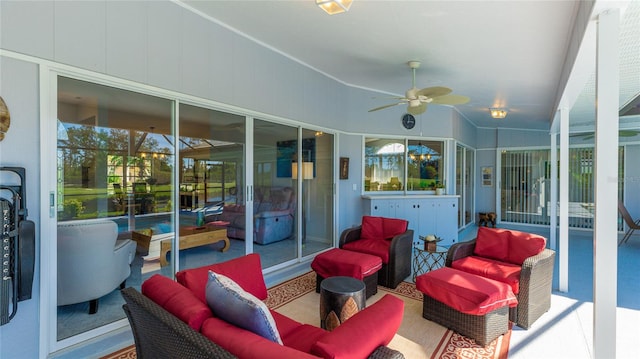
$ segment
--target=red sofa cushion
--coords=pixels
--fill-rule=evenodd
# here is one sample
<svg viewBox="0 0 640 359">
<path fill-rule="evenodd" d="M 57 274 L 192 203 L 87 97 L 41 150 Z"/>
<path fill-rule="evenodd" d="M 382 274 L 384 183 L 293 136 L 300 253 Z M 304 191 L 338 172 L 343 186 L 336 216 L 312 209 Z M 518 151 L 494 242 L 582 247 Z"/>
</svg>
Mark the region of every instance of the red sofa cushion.
<svg viewBox="0 0 640 359">
<path fill-rule="evenodd" d="M 416 278 L 416 286 L 418 290 L 432 298 L 439 301 L 460 312 L 468 314 L 481 316 L 506 305 L 513 307 L 517 306 L 517 300 L 509 285 L 504 283 L 448 267 L 444 267 L 421 275 Z"/>
<path fill-rule="evenodd" d="M 206 337 L 239 358 L 253 359 L 257 357 L 268 359 L 278 359 L 317 358 L 309 354 L 268 340 L 258 335 L 230 324 L 219 318 L 213 317 L 206 320 L 202 326 L 201 333 Z"/>
<path fill-rule="evenodd" d="M 361 235 L 360 236 L 361 239 L 384 239 L 383 218 L 375 216 L 363 216 L 362 219 Z"/>
<path fill-rule="evenodd" d="M 408 221 L 403 219 L 391 218 L 383 218 L 383 238 L 390 240 L 395 236 L 406 232 L 408 225 Z"/>
<path fill-rule="evenodd" d="M 379 256 L 372 255 L 338 248 L 334 248 L 326 252 L 321 253 L 315 257 L 311 264 L 312 269 L 323 278 L 327 278 L 335 276 L 347 276 L 361 280 L 365 277 L 370 275 L 381 269 L 382 262 Z"/>
<path fill-rule="evenodd" d="M 306 353 L 311 353 L 311 349 L 314 344 L 323 336 L 327 333 L 327 331 L 318 327 L 306 324 L 303 324 L 298 327 L 288 334 L 287 337 L 283 338 L 283 342 L 285 346 L 299 350 Z"/>
<path fill-rule="evenodd" d="M 519 282 L 521 270 L 521 266 L 514 264 L 476 256 L 469 256 L 452 262 L 451 267 L 465 272 L 482 276 L 508 284 L 516 296 L 519 292 Z"/>
<path fill-rule="evenodd" d="M 367 358 L 379 345 L 387 345 L 395 335 L 401 324 L 404 310 L 404 302 L 390 294 L 387 294 L 377 302 L 363 310 L 367 314 L 353 316 L 332 331 L 325 334 L 313 345 L 311 353 L 326 358 L 344 359 L 359 358 Z M 375 326 L 375 330 L 371 330 L 374 323 L 385 323 L 385 326 Z"/>
<path fill-rule="evenodd" d="M 208 306 L 197 298 L 190 290 L 169 278 L 158 274 L 155 274 L 144 282 L 140 288 L 143 294 L 190 326 L 190 327 L 199 332 L 204 321 L 208 318 L 212 317 L 212 313 Z"/>
<path fill-rule="evenodd" d="M 391 241 L 382 240 L 376 239 L 360 239 L 344 244 L 342 248 L 347 250 L 352 251 L 363 253 L 379 257 L 383 261 L 381 262 L 385 264 L 389 263 Z"/>
<path fill-rule="evenodd" d="M 474 251 L 474 254 L 481 257 L 496 259 L 502 261 L 507 261 L 508 251 L 508 244 L 510 237 L 510 231 L 505 229 L 499 229 L 484 227 L 479 227 L 478 229 Z"/>
<path fill-rule="evenodd" d="M 529 257 L 534 256 L 542 252 L 546 246 L 546 238 L 539 235 L 516 231 L 510 231 L 509 249 L 506 261 L 512 263 L 520 265 Z"/>
<path fill-rule="evenodd" d="M 267 299 L 267 291 L 263 276 L 259 254 L 253 253 L 224 262 L 180 271 L 176 273 L 176 278 L 178 282 L 188 288 L 204 303 L 206 303 L 205 292 L 205 288 L 208 281 L 208 271 L 210 270 L 228 277 L 237 283 L 243 289 L 261 300 Z"/>
</svg>

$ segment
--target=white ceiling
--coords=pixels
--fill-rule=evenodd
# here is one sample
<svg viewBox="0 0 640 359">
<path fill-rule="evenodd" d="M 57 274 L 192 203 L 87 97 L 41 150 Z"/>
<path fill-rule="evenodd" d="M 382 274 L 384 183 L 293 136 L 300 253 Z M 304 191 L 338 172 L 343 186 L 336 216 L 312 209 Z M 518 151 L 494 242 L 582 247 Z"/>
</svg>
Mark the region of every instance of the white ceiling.
<svg viewBox="0 0 640 359">
<path fill-rule="evenodd" d="M 317 7 L 314 0 L 268 1 L 187 1 L 186 4 L 237 31 L 348 85 L 400 96 L 411 86 L 412 74 L 406 63 L 409 59 L 423 62 L 416 76 L 416 87 L 444 86 L 452 88 L 455 94 L 470 96 L 471 102 L 456 107 L 464 116 L 479 126 L 548 129 L 556 100 L 560 77 L 577 8 L 577 1 L 376 1 L 354 0 L 349 12 L 330 16 Z M 507 119 L 499 121 L 490 119 L 488 107 L 506 107 L 509 111 Z M 395 102 L 380 95 L 379 105 Z M 363 108 L 365 114 L 370 108 Z"/>
</svg>

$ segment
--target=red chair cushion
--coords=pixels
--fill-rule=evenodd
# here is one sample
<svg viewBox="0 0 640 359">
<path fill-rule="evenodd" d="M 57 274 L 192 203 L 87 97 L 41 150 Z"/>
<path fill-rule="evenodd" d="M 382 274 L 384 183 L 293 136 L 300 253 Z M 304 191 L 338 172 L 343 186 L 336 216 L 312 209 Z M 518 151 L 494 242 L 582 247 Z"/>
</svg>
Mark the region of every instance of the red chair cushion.
<svg viewBox="0 0 640 359">
<path fill-rule="evenodd" d="M 389 263 L 391 241 L 382 240 L 376 239 L 362 239 L 354 241 L 344 244 L 342 248 L 347 250 L 352 251 L 363 253 L 379 257 L 383 261 L 381 262 L 385 264 Z"/>
<path fill-rule="evenodd" d="M 421 275 L 416 278 L 416 286 L 418 290 L 432 298 L 439 301 L 456 310 L 463 313 L 480 316 L 507 305 L 511 307 L 517 306 L 517 300 L 509 285 L 504 283 L 472 274 L 448 267 L 444 267 Z"/>
<path fill-rule="evenodd" d="M 347 276 L 361 280 L 365 277 L 370 275 L 381 269 L 382 263 L 381 258 L 377 256 L 343 249 L 335 248 L 320 254 L 315 257 L 311 264 L 312 269 L 323 278 L 327 278 L 335 276 Z"/>
<path fill-rule="evenodd" d="M 362 219 L 361 235 L 360 236 L 361 239 L 384 239 L 383 218 L 375 216 L 363 216 Z"/>
<path fill-rule="evenodd" d="M 208 281 L 208 271 L 210 270 L 228 277 L 237 283 L 243 289 L 261 300 L 267 299 L 267 291 L 262 272 L 259 254 L 253 253 L 224 262 L 191 269 L 183 270 L 176 273 L 176 278 L 178 282 L 188 288 L 204 303 L 206 303 L 205 288 Z"/>
<path fill-rule="evenodd" d="M 465 272 L 482 276 L 508 284 L 516 296 L 519 292 L 519 282 L 521 270 L 521 266 L 510 263 L 502 262 L 486 258 L 474 256 L 469 256 L 452 262 L 451 267 Z"/>
<path fill-rule="evenodd" d="M 285 346 L 299 350 L 306 353 L 311 353 L 311 349 L 316 342 L 327 333 L 326 330 L 308 324 L 304 324 L 299 326 L 292 331 L 285 337 L 283 338 L 283 342 Z"/>
<path fill-rule="evenodd" d="M 520 265 L 529 257 L 534 256 L 542 252 L 546 246 L 546 238 L 539 235 L 511 230 L 510 236 L 511 235 L 509 242 L 508 253 L 506 260 L 508 262 Z"/>
<path fill-rule="evenodd" d="M 143 294 L 190 326 L 190 327 L 199 332 L 204 321 L 208 318 L 212 317 L 212 313 L 208 306 L 197 298 L 190 290 L 169 278 L 158 274 L 155 274 L 144 282 L 140 288 Z"/>
<path fill-rule="evenodd" d="M 502 261 L 507 261 L 508 251 L 508 244 L 510 237 L 510 231 L 505 229 L 499 229 L 484 227 L 479 227 L 478 229 L 474 251 L 474 254 L 481 257 L 496 259 Z"/>
<path fill-rule="evenodd" d="M 358 314 L 350 318 L 332 331 L 327 333 L 313 345 L 311 353 L 326 358 L 344 359 L 359 358 L 367 358 L 379 345 L 387 345 L 397 332 L 402 322 L 404 309 L 404 302 L 392 295 L 387 294 L 374 304 L 364 309 L 365 315 Z M 375 326 L 375 323 L 386 323 L 382 326 Z"/>
<path fill-rule="evenodd" d="M 403 219 L 391 218 L 383 218 L 383 238 L 390 240 L 395 236 L 403 233 L 407 231 L 408 221 Z"/>
</svg>

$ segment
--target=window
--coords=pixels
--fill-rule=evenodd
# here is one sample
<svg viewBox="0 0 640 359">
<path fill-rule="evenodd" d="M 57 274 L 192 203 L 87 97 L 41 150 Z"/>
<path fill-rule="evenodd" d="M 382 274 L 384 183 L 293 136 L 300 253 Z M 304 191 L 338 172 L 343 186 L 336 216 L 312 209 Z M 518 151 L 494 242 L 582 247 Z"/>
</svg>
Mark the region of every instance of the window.
<svg viewBox="0 0 640 359">
<path fill-rule="evenodd" d="M 365 138 L 365 173 L 363 186 L 365 191 L 431 191 L 438 187 L 444 187 L 445 183 L 444 175 L 446 166 L 444 150 L 445 146 L 445 141 L 391 139 Z"/>
<path fill-rule="evenodd" d="M 508 222 L 550 225 L 549 210 L 549 193 L 551 185 L 549 156 L 551 151 L 545 149 L 540 150 L 503 150 L 500 157 L 501 185 L 501 219 Z M 593 224 L 594 196 L 594 185 L 593 162 L 594 149 L 591 147 L 569 148 L 569 226 L 575 228 L 592 228 Z M 619 178 L 624 178 L 624 164 L 623 160 L 624 148 L 619 147 Z M 620 186 L 618 198 L 622 199 L 622 186 Z"/>
<path fill-rule="evenodd" d="M 399 191 L 403 190 L 404 182 L 405 150 L 404 140 L 396 139 L 385 139 L 367 138 L 365 142 L 365 168 L 364 185 L 365 191 Z"/>
</svg>

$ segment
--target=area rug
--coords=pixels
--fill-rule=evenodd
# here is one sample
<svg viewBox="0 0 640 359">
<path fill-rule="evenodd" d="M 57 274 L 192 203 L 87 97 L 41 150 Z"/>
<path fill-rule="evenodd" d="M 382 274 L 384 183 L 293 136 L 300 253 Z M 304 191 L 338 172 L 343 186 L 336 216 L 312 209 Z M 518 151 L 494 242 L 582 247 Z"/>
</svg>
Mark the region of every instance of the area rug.
<svg viewBox="0 0 640 359">
<path fill-rule="evenodd" d="M 388 346 L 403 353 L 406 359 L 507 359 L 511 331 L 500 337 L 485 347 L 481 347 L 471 340 L 435 323 L 422 318 L 422 293 L 418 292 L 413 283 L 403 282 L 395 289 L 391 289 L 378 286 L 378 293 L 367 300 L 368 306 L 389 293 L 405 301 L 405 310 L 402 325 L 398 332 Z M 319 294 L 315 293 L 316 277 L 313 271 L 279 284 L 269 289 L 266 303 L 268 307 L 303 323 L 319 326 Z M 132 345 L 102 358 L 110 359 L 136 358 L 135 349 Z"/>
</svg>

